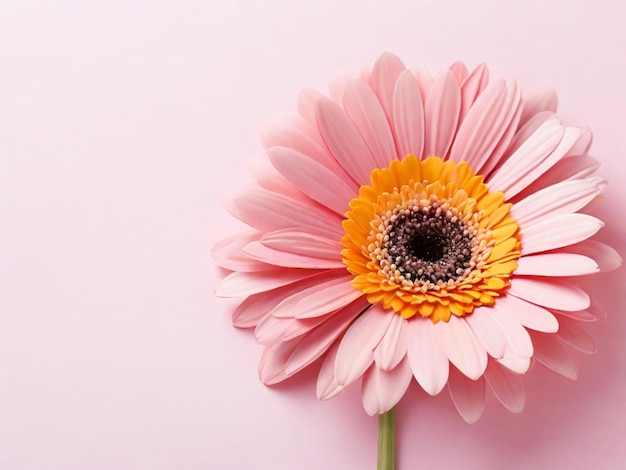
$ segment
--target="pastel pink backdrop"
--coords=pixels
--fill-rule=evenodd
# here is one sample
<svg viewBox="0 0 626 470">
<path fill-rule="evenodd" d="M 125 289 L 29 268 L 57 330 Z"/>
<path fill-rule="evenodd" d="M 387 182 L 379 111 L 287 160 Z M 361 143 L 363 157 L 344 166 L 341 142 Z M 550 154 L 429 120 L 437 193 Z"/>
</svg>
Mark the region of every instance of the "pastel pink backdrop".
<svg viewBox="0 0 626 470">
<path fill-rule="evenodd" d="M 608 224 L 599 236 L 624 254 L 626 197 L 625 83 L 626 3 L 615 1 L 395 1 L 213 1 L 1 2 L 0 21 L 0 468 L 13 469 L 353 469 L 375 468 L 377 422 L 362 411 L 358 387 L 352 387 L 327 403 L 315 399 L 315 369 L 271 389 L 260 384 L 255 373 L 261 350 L 250 333 L 230 327 L 231 302 L 213 298 L 212 291 L 221 274 L 211 263 L 208 250 L 215 241 L 241 227 L 220 207 L 221 194 L 249 179 L 244 160 L 262 148 L 258 138 L 259 121 L 268 113 L 294 110 L 296 92 L 304 86 L 325 90 L 327 77 L 338 69 L 357 71 L 387 49 L 399 54 L 408 65 L 422 63 L 436 71 L 460 58 L 470 66 L 487 61 L 494 77 L 517 77 L 525 89 L 547 84 L 559 90 L 560 114 L 570 123 L 590 125 L 596 137 L 592 148 L 611 184 L 598 211 Z M 413 385 L 398 410 L 398 459 L 400 468 L 549 469 L 621 468 L 626 459 L 626 359 L 625 270 L 595 278 L 594 291 L 608 308 L 608 320 L 589 326 L 599 342 L 596 355 L 574 354 L 581 369 L 576 383 L 537 367 L 529 376 L 527 408 L 521 415 L 509 414 L 490 397 L 484 417 L 474 426 L 461 421 L 446 393 L 432 399 Z"/>
</svg>

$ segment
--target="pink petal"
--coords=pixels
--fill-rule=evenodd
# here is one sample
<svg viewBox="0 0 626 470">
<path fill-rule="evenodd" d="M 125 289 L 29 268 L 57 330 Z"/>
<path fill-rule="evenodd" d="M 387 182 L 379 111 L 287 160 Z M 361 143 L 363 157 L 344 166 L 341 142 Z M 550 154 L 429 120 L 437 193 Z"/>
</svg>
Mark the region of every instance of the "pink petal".
<svg viewBox="0 0 626 470">
<path fill-rule="evenodd" d="M 450 160 L 459 162 L 464 161 L 468 162 L 474 170 L 480 172 L 494 150 L 509 128 L 511 121 L 519 117 L 518 111 L 521 95 L 519 89 L 514 81 L 507 81 L 499 80 L 488 85 L 484 92 L 480 95 L 465 117 L 460 126 L 450 153 Z"/>
<path fill-rule="evenodd" d="M 225 277 L 220 283 L 215 291 L 215 295 L 219 297 L 245 297 L 262 292 L 267 291 L 299 281 L 318 274 L 320 271 L 304 269 L 293 269 L 279 268 L 260 272 L 234 272 Z"/>
<path fill-rule="evenodd" d="M 460 85 L 467 77 L 469 73 L 467 68 L 464 63 L 459 61 L 455 61 L 449 68 L 456 78 Z"/>
<path fill-rule="evenodd" d="M 341 246 L 338 240 L 334 240 L 304 232 L 300 232 L 291 230 L 282 230 L 263 235 L 259 241 L 265 246 L 280 251 L 321 259 L 341 261 Z"/>
<path fill-rule="evenodd" d="M 580 133 L 580 129 L 572 127 L 565 127 L 562 137 L 558 145 L 549 154 L 542 154 L 542 152 L 530 152 L 524 145 L 513 155 L 505 162 L 503 166 L 510 162 L 523 163 L 523 169 L 518 169 L 518 173 L 512 176 L 506 181 L 502 190 L 509 199 L 519 193 L 562 159 L 576 141 Z M 492 181 L 489 184 L 495 184 L 494 188 L 500 186 Z M 497 171 L 496 176 L 500 176 L 500 171 Z"/>
<path fill-rule="evenodd" d="M 522 241 L 522 255 L 526 255 L 558 248 L 574 244 L 587 239 L 595 234 L 604 225 L 602 221 L 590 215 L 578 213 L 560 214 L 531 223 L 524 225 L 520 230 Z"/>
<path fill-rule="evenodd" d="M 425 101 L 425 121 L 427 125 L 425 130 L 424 157 L 435 155 L 442 158 L 446 156 L 454 138 L 459 117 L 461 102 L 461 93 L 459 85 L 451 71 L 446 71 L 434 80 L 432 87 Z"/>
<path fill-rule="evenodd" d="M 561 322 L 560 329 L 556 335 L 558 339 L 581 352 L 589 354 L 596 352 L 596 342 L 594 338 L 574 320 L 565 317 Z"/>
<path fill-rule="evenodd" d="M 423 103 L 426 97 L 429 94 L 433 84 L 433 78 L 431 73 L 426 67 L 422 66 L 412 66 L 410 69 L 418 84 L 422 98 Z"/>
<path fill-rule="evenodd" d="M 587 309 L 590 305 L 589 296 L 580 288 L 571 284 L 555 279 L 548 279 L 542 280 L 531 278 L 519 278 L 515 277 L 509 289 L 509 293 L 514 296 L 535 304 L 545 307 L 568 311 L 577 311 Z"/>
<path fill-rule="evenodd" d="M 410 70 L 406 70 L 401 74 L 396 83 L 393 98 L 393 120 L 399 156 L 405 156 L 411 154 L 421 157 L 423 155 L 424 133 L 424 109 L 420 91 L 417 82 Z"/>
<path fill-rule="evenodd" d="M 505 160 L 509 158 L 513 154 L 543 126 L 549 121 L 552 120 L 558 121 L 558 120 L 554 112 L 543 111 L 534 116 L 527 122 L 516 130 L 506 151 Z"/>
<path fill-rule="evenodd" d="M 519 356 L 512 351 L 508 346 L 502 358 L 496 359 L 496 363 L 497 362 L 508 369 L 516 373 L 520 374 L 524 374 L 529 370 L 530 366 L 530 357 L 525 357 Z"/>
<path fill-rule="evenodd" d="M 562 344 L 558 341 L 554 335 L 535 332 L 531 332 L 533 343 L 535 347 L 535 358 L 540 362 L 550 369 L 572 380 L 576 380 L 578 373 L 576 364 L 566 351 Z"/>
<path fill-rule="evenodd" d="M 511 317 L 512 317 L 523 326 L 534 330 L 552 333 L 558 331 L 559 323 L 552 313 L 545 309 L 537 305 L 525 301 L 514 296 L 505 295 L 498 298 L 497 302 L 500 307 L 508 312 Z"/>
<path fill-rule="evenodd" d="M 512 141 L 517 132 L 518 128 L 519 119 L 521 115 L 522 108 L 521 101 L 518 101 L 516 106 L 510 109 L 511 113 L 510 119 L 506 119 L 508 122 L 507 127 L 503 129 L 501 138 L 489 155 L 487 160 L 482 165 L 480 172 L 484 175 L 490 175 L 494 169 L 501 165 L 506 158 L 508 152 Z M 510 94 L 513 90 L 509 89 L 509 97 L 515 98 L 517 95 Z"/>
<path fill-rule="evenodd" d="M 387 371 L 395 368 L 405 355 L 407 350 L 406 329 L 406 325 L 407 321 L 401 315 L 393 315 L 390 325 L 381 341 L 374 351 L 374 357 L 377 367 L 383 370 Z"/>
<path fill-rule="evenodd" d="M 566 156 L 581 156 L 587 154 L 592 142 L 593 135 L 589 128 L 581 128 L 581 134 L 576 142 L 568 152 Z"/>
<path fill-rule="evenodd" d="M 483 374 L 487 363 L 487 355 L 485 350 L 478 341 L 472 330 L 465 320 L 452 315 L 448 322 L 441 321 L 434 325 L 434 328 L 438 342 L 448 358 L 458 369 L 471 379 L 475 380 Z"/>
<path fill-rule="evenodd" d="M 480 417 L 484 411 L 486 394 L 485 381 L 481 376 L 478 380 L 470 380 L 455 368 L 451 368 L 448 383 L 449 391 L 453 402 L 457 410 L 463 419 L 470 424 L 476 422 Z"/>
<path fill-rule="evenodd" d="M 521 275 L 548 276 L 577 276 L 595 273 L 599 271 L 597 263 L 589 257 L 576 254 L 560 253 L 541 254 L 521 257 L 518 261 L 518 266 L 514 274 Z"/>
<path fill-rule="evenodd" d="M 551 312 L 555 314 L 559 319 L 563 317 L 570 318 L 580 321 L 589 322 L 593 322 L 599 319 L 598 317 L 592 313 L 586 310 L 578 311 L 563 311 L 559 310 L 551 309 Z"/>
<path fill-rule="evenodd" d="M 257 342 L 267 344 L 278 341 L 288 341 L 294 338 L 308 334 L 319 329 L 331 319 L 351 306 L 347 306 L 329 313 L 310 318 L 286 318 L 276 317 L 272 315 L 268 315 L 273 321 L 286 323 L 286 327 L 283 327 L 281 334 L 271 337 L 269 335 L 264 338 L 259 338 L 258 330 L 261 325 L 268 317 L 264 318 L 255 331 L 257 338 Z M 358 303 L 363 299 L 357 299 L 354 303 Z"/>
<path fill-rule="evenodd" d="M 358 189 L 347 177 L 343 179 L 321 164 L 303 154 L 291 149 L 283 147 L 273 147 L 268 150 L 268 156 L 279 172 L 303 193 L 338 214 L 343 216 L 348 209 L 348 204 L 358 193 Z"/>
<path fill-rule="evenodd" d="M 299 92 L 297 99 L 297 105 L 298 113 L 308 122 L 317 128 L 316 115 L 316 111 L 317 103 L 324 95 L 318 91 L 313 89 L 304 89 Z"/>
<path fill-rule="evenodd" d="M 335 380 L 342 385 L 347 385 L 355 381 L 367 370 L 374 360 L 374 350 L 384 335 L 395 313 L 384 311 L 379 305 L 374 305 L 354 322 L 348 330 L 341 341 L 335 362 Z"/>
<path fill-rule="evenodd" d="M 280 382 L 289 377 L 285 373 L 286 362 L 297 346 L 300 342 L 300 338 L 288 342 L 284 342 L 271 346 L 265 348 L 262 354 L 258 370 L 260 380 L 267 385 L 272 385 Z"/>
<path fill-rule="evenodd" d="M 325 323 L 334 314 L 330 314 L 310 319 L 299 320 L 291 318 L 287 319 L 273 317 L 271 314 L 263 317 L 257 325 L 254 331 L 257 343 L 268 346 L 281 342 L 286 342 L 302 336 L 317 329 L 321 325 Z"/>
<path fill-rule="evenodd" d="M 309 204 L 312 202 L 282 175 L 275 168 L 265 154 L 258 156 L 254 156 L 247 161 L 248 167 L 255 181 L 260 188 L 274 194 L 278 194 L 297 201 L 302 201 Z M 230 203 L 227 196 L 225 203 L 227 208 Z M 233 192 L 229 196 L 233 198 Z"/>
<path fill-rule="evenodd" d="M 373 91 L 361 79 L 355 79 L 348 84 L 345 91 L 343 102 L 346 113 L 358 129 L 379 168 L 385 168 L 397 157 L 393 136 L 385 112 Z"/>
<path fill-rule="evenodd" d="M 593 180 L 587 179 L 583 180 L 578 180 L 564 181 L 548 187 L 544 188 L 514 204 L 510 212 L 518 224 L 522 226 L 544 217 L 550 217 L 561 214 L 576 212 L 585 206 L 595 198 L 600 192 L 598 187 Z"/>
<path fill-rule="evenodd" d="M 613 248 L 603 243 L 593 240 L 586 240 L 582 242 L 568 247 L 568 251 L 590 257 L 598 264 L 600 273 L 614 270 L 620 267 L 622 263 L 622 258 Z"/>
<path fill-rule="evenodd" d="M 378 368 L 376 364 L 372 364 L 368 370 L 364 374 L 362 385 L 362 400 L 365 411 L 370 415 L 380 414 L 388 411 L 396 405 L 404 395 L 411 381 L 412 375 L 406 359 L 398 364 L 393 370 L 385 370 Z"/>
<path fill-rule="evenodd" d="M 258 343 L 266 345 L 271 345 L 275 343 L 288 341 L 295 338 L 303 335 L 317 328 L 333 316 L 333 312 L 324 315 L 308 319 L 282 318 L 274 317 L 271 313 L 263 317 L 256 327 L 254 333 Z"/>
<path fill-rule="evenodd" d="M 494 361 L 490 361 L 485 372 L 485 378 L 487 383 L 501 403 L 510 411 L 515 413 L 519 413 L 523 410 L 525 403 L 525 382 L 521 375 L 510 372 L 507 368 L 503 367 Z"/>
<path fill-rule="evenodd" d="M 359 188 L 354 181 L 350 179 L 343 169 L 336 161 L 328 151 L 318 132 L 316 127 L 298 115 L 290 116 L 272 116 L 262 121 L 261 126 L 261 138 L 266 149 L 273 147 L 285 147 L 290 148 L 313 159 L 331 171 L 341 179 L 352 185 L 356 188 Z"/>
<path fill-rule="evenodd" d="M 460 119 L 463 120 L 473 104 L 489 83 L 489 71 L 485 64 L 480 64 L 466 77 L 461 86 L 462 99 L 461 104 Z"/>
<path fill-rule="evenodd" d="M 448 358 L 442 349 L 437 340 L 432 322 L 428 319 L 417 318 L 409 320 L 406 325 L 407 345 L 407 356 L 414 376 L 422 388 L 430 395 L 437 395 L 443 388 L 448 380 L 449 366 Z"/>
<path fill-rule="evenodd" d="M 271 232 L 283 229 L 297 229 L 333 239 L 339 239 L 343 234 L 341 223 L 342 217 L 325 209 L 311 201 L 310 203 L 293 199 L 282 195 L 256 188 L 243 188 L 225 201 L 226 208 L 236 217 L 256 229 L 263 232 Z"/>
<path fill-rule="evenodd" d="M 346 89 L 348 85 L 352 80 L 352 73 L 344 71 L 340 71 L 335 73 L 330 77 L 328 89 L 330 98 L 336 103 L 340 105 L 343 103 L 344 95 Z"/>
<path fill-rule="evenodd" d="M 235 326 L 244 328 L 256 326 L 259 321 L 285 299 L 298 292 L 309 287 L 316 285 L 321 281 L 329 277 L 340 276 L 344 273 L 340 271 L 333 272 L 323 271 L 299 281 L 277 288 L 249 296 L 239 305 L 233 314 L 233 322 Z"/>
<path fill-rule="evenodd" d="M 271 297 L 271 294 L 275 291 L 270 291 L 268 296 L 268 292 L 261 293 L 250 296 L 238 305 L 232 316 L 232 322 L 235 327 L 240 328 L 251 328 L 256 327 L 259 322 L 267 315 L 271 308 L 262 308 L 264 307 L 257 308 L 258 302 L 260 298 L 264 298 Z"/>
<path fill-rule="evenodd" d="M 353 276 L 349 274 L 345 273 L 325 280 L 321 280 L 316 285 L 303 289 L 280 302 L 272 311 L 272 315 L 278 318 L 295 318 L 299 319 L 310 318 L 326 314 L 343 307 L 349 304 L 363 295 L 362 292 L 354 288 L 351 283 Z"/>
<path fill-rule="evenodd" d="M 316 394 L 319 399 L 324 400 L 332 398 L 344 388 L 344 386 L 339 384 L 335 379 L 334 370 L 334 366 L 339 345 L 339 342 L 335 342 L 329 349 L 323 362 L 319 372 L 316 387 Z"/>
<path fill-rule="evenodd" d="M 596 316 L 598 320 L 602 321 L 606 320 L 606 319 L 608 315 L 606 309 L 596 300 L 598 299 L 594 299 L 593 304 L 589 307 L 589 312 Z"/>
<path fill-rule="evenodd" d="M 491 314 L 493 319 L 498 325 L 505 336 L 507 343 L 507 347 L 511 352 L 520 357 L 531 357 L 533 354 L 533 348 L 531 340 L 527 330 L 522 325 L 505 306 L 500 304 L 499 298 L 493 307 L 491 307 Z M 509 307 L 512 305 L 509 302 Z"/>
<path fill-rule="evenodd" d="M 279 303 L 293 292 L 297 291 L 302 283 L 302 281 L 275 289 L 249 296 L 238 306 L 233 314 L 233 322 L 234 326 L 242 328 L 256 327 L 263 318 Z"/>
<path fill-rule="evenodd" d="M 541 189 L 567 180 L 574 180 L 587 178 L 595 172 L 600 165 L 596 160 L 589 156 L 577 156 L 565 157 L 554 165 L 553 167 L 541 176 L 518 195 L 518 197 L 525 197 L 536 192 Z"/>
<path fill-rule="evenodd" d="M 251 242 L 243 250 L 245 254 L 252 258 L 262 262 L 277 266 L 293 268 L 320 269 L 329 269 L 340 268 L 344 266 L 341 260 L 331 260 L 296 254 L 272 249 L 259 242 Z"/>
<path fill-rule="evenodd" d="M 370 86 L 377 96 L 386 115 L 389 123 L 393 122 L 393 94 L 396 81 L 400 75 L 406 68 L 402 61 L 396 56 L 388 52 L 384 52 L 376 62 L 373 67 L 370 82 Z"/>
<path fill-rule="evenodd" d="M 522 115 L 520 121 L 520 126 L 524 125 L 530 118 L 539 113 L 545 111 L 555 112 L 556 110 L 558 101 L 556 93 L 554 89 L 549 87 L 544 87 L 533 90 L 523 98 L 524 105 Z"/>
<path fill-rule="evenodd" d="M 474 334 L 479 342 L 484 348 L 489 355 L 495 358 L 499 358 L 503 357 L 507 343 L 506 338 L 498 325 L 493 319 L 489 311 L 489 307 L 478 307 L 473 311 L 471 315 L 466 315 L 465 320 L 470 326 Z"/>
<path fill-rule="evenodd" d="M 271 314 L 263 317 L 256 327 L 255 330 L 255 336 L 258 343 L 267 346 L 272 346 L 276 344 L 281 343 L 286 333 L 286 332 L 294 321 L 293 319 L 274 318 Z"/>
<path fill-rule="evenodd" d="M 371 87 L 371 71 L 369 67 L 365 66 L 361 69 L 359 76 L 358 74 L 358 76 L 367 84 Z"/>
<path fill-rule="evenodd" d="M 507 195 L 507 199 L 515 195 L 523 189 L 558 160 L 550 158 L 555 152 L 564 138 L 565 129 L 555 117 L 544 122 L 496 171 L 495 173 L 487 182 L 491 190 L 502 191 Z M 573 144 L 571 136 L 566 142 Z M 546 163 L 552 163 L 549 167 Z"/>
<path fill-rule="evenodd" d="M 266 344 L 277 341 L 289 341 L 293 339 L 304 335 L 316 330 L 321 326 L 322 326 L 334 316 L 337 312 L 330 312 L 330 313 L 312 318 L 303 319 L 289 318 L 286 319 L 273 317 L 271 314 L 264 318 L 263 321 L 268 317 L 287 323 L 287 327 L 283 329 L 282 335 L 275 337 L 274 341 L 270 341 Z M 264 343 L 259 340 L 256 341 L 262 344 Z"/>
<path fill-rule="evenodd" d="M 347 328 L 351 322 L 367 308 L 367 303 L 365 300 L 354 302 L 338 312 L 331 318 L 304 336 L 302 340 L 286 362 L 285 373 L 289 376 L 294 374 L 313 362 L 323 354 L 337 339 Z"/>
<path fill-rule="evenodd" d="M 233 271 L 237 271 L 254 272 L 272 269 L 271 265 L 254 260 L 242 253 L 243 248 L 252 241 L 257 240 L 261 237 L 261 233 L 254 231 L 248 231 L 230 236 L 221 240 L 214 245 L 211 250 L 211 255 L 216 264 L 221 267 Z"/>
<path fill-rule="evenodd" d="M 369 177 L 372 170 L 378 166 L 357 128 L 338 105 L 327 98 L 323 97 L 317 102 L 316 113 L 317 124 L 322 138 L 337 161 L 354 180 L 361 185 L 369 183 Z"/>
</svg>

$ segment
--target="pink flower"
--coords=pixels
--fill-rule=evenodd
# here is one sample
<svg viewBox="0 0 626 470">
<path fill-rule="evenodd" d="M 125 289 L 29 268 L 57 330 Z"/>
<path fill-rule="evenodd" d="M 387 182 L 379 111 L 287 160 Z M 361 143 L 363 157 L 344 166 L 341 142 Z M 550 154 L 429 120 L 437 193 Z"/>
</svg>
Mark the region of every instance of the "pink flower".
<svg viewBox="0 0 626 470">
<path fill-rule="evenodd" d="M 588 295 L 570 279 L 617 267 L 621 261 L 613 248 L 589 239 L 604 225 L 597 217 L 577 212 L 598 197 L 605 180 L 593 174 L 599 164 L 587 154 L 592 138 L 588 129 L 563 125 L 555 114 L 556 95 L 546 88 L 524 97 L 514 79 L 489 81 L 487 68 L 482 65 L 469 72 L 461 62 L 433 77 L 423 68 L 408 69 L 397 57 L 386 52 L 378 60 L 369 74 L 337 78 L 330 85 L 330 98 L 308 89 L 299 95 L 298 114 L 268 118 L 261 131 L 267 154 L 254 168 L 257 184 L 237 191 L 226 203 L 231 213 L 252 228 L 221 241 L 212 249 L 216 263 L 232 272 L 219 285 L 217 296 L 245 298 L 233 314 L 235 327 L 254 327 L 257 340 L 265 346 L 258 373 L 265 384 L 281 382 L 319 359 L 323 360 L 317 383 L 317 396 L 326 400 L 361 378 L 363 406 L 369 414 L 385 413 L 401 399 L 413 378 L 431 396 L 440 393 L 446 384 L 459 413 L 470 423 L 482 414 L 487 386 L 508 410 L 520 412 L 525 400 L 523 378 L 534 359 L 568 378 L 576 378 L 576 368 L 564 345 L 592 352 L 595 344 L 579 323 L 597 318 Z"/>
</svg>

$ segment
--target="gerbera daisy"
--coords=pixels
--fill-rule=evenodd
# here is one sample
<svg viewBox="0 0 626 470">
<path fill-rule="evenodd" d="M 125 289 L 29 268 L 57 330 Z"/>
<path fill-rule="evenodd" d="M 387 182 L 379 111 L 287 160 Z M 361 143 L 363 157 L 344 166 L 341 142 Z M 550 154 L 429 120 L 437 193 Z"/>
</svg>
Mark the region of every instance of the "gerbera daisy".
<svg viewBox="0 0 626 470">
<path fill-rule="evenodd" d="M 265 384 L 279 383 L 322 357 L 316 394 L 326 400 L 361 378 L 363 407 L 369 414 L 386 413 L 403 397 L 413 377 L 428 394 L 437 395 L 446 385 L 462 418 L 473 423 L 483 411 L 487 385 L 506 408 L 519 413 L 525 401 L 523 377 L 535 360 L 572 379 L 577 371 L 564 345 L 591 352 L 595 343 L 578 323 L 595 319 L 600 314 L 590 307 L 589 295 L 570 278 L 616 267 L 620 261 L 613 248 L 589 239 L 604 225 L 596 217 L 578 212 L 598 196 L 605 180 L 593 174 L 599 164 L 587 154 L 592 137 L 588 129 L 564 125 L 555 114 L 556 95 L 547 88 L 523 97 L 515 80 L 490 80 L 484 64 L 469 72 L 461 62 L 432 77 L 424 68 L 407 69 L 397 56 L 383 53 L 371 71 L 355 77 L 339 76 L 331 82 L 329 97 L 308 89 L 299 95 L 297 114 L 271 117 L 263 125 L 262 138 L 267 153 L 253 165 L 257 184 L 237 191 L 227 201 L 228 210 L 252 229 L 220 241 L 212 251 L 217 264 L 232 271 L 219 285 L 217 296 L 245 298 L 233 314 L 236 327 L 254 327 L 257 340 L 265 346 L 258 373 Z"/>
</svg>

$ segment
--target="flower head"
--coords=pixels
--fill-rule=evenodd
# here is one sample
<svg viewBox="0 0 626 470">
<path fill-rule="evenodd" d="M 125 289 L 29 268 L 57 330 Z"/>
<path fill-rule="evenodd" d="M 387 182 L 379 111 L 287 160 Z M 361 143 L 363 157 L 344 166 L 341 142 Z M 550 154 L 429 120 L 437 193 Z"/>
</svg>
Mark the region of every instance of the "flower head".
<svg viewBox="0 0 626 470">
<path fill-rule="evenodd" d="M 329 398 L 361 378 L 363 405 L 369 414 L 386 412 L 401 399 L 413 377 L 428 394 L 436 395 L 447 385 L 457 409 L 467 421 L 476 421 L 482 412 L 487 385 L 508 409 L 519 412 L 524 404 L 523 376 L 535 359 L 571 379 L 577 371 L 563 344 L 591 350 L 594 344 L 578 323 L 594 319 L 587 293 L 569 279 L 618 266 L 620 259 L 612 248 L 590 239 L 603 225 L 596 217 L 578 212 L 598 196 L 605 180 L 593 175 L 598 165 L 587 153 L 592 138 L 588 129 L 563 125 L 555 113 L 556 96 L 547 88 L 523 97 L 514 79 L 489 81 L 485 65 L 470 72 L 460 62 L 433 77 L 423 68 L 407 69 L 398 58 L 386 52 L 370 71 L 354 78 L 342 76 L 331 83 L 331 98 L 310 90 L 300 93 L 297 114 L 268 118 L 261 132 L 267 153 L 255 164 L 256 185 L 237 191 L 228 201 L 228 209 L 252 229 L 219 242 L 212 251 L 217 264 L 232 271 L 220 284 L 217 295 L 245 298 L 233 314 L 236 327 L 254 327 L 257 340 L 265 346 L 259 370 L 263 383 L 279 383 L 322 357 L 316 392 L 321 399 Z"/>
</svg>

